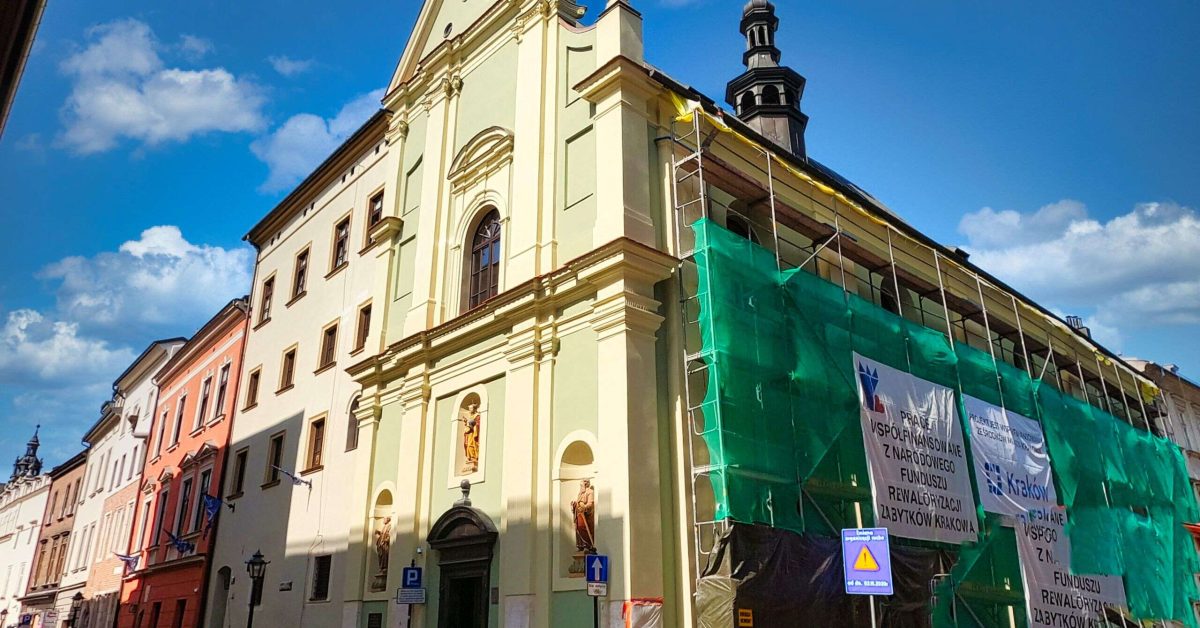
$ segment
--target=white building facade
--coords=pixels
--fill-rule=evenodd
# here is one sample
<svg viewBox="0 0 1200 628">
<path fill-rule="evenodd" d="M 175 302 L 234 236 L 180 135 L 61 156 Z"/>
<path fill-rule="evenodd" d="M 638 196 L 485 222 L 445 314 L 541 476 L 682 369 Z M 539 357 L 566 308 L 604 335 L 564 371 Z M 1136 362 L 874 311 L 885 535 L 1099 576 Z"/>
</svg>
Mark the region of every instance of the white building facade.
<svg viewBox="0 0 1200 628">
<path fill-rule="evenodd" d="M 353 625 L 360 613 L 362 585 L 345 585 L 363 570 L 351 557 L 362 555 L 361 547 L 349 550 L 363 536 L 354 500 L 363 498 L 353 486 L 358 432 L 351 413 L 359 389 L 344 369 L 359 356 L 377 351 L 379 321 L 372 317 L 377 257 L 389 254 L 389 247 L 377 246 L 383 203 L 390 202 L 389 148 L 384 138 L 387 119 L 379 112 L 356 133 L 245 237 L 258 251 L 251 301 L 251 330 L 247 338 L 222 496 L 230 507 L 221 510 L 202 626 L 245 626 L 249 584 L 244 563 L 258 550 L 269 562 L 257 617 L 270 617 L 271 625 L 319 627 Z"/>
<path fill-rule="evenodd" d="M 36 434 L 28 444 L 26 454 L 17 460 L 13 474 L 0 491 L 0 579 L 0 626 L 16 626 L 20 617 L 20 597 L 24 595 L 28 585 L 42 520 L 46 508 L 51 481 L 49 476 L 41 473 L 41 460 L 37 458 L 38 440 Z"/>
<path fill-rule="evenodd" d="M 153 342 L 114 382 L 112 399 L 103 405 L 100 418 L 82 438 L 89 447 L 83 489 L 79 491 L 72 545 L 59 591 L 59 599 L 69 599 L 76 593 L 82 593 L 85 598 L 75 628 L 105 627 L 113 625 L 124 566 L 115 555 L 127 553 L 136 502 L 136 488 L 140 480 L 152 416 L 156 406 L 158 391 L 151 377 L 185 341 L 181 337 Z"/>
</svg>

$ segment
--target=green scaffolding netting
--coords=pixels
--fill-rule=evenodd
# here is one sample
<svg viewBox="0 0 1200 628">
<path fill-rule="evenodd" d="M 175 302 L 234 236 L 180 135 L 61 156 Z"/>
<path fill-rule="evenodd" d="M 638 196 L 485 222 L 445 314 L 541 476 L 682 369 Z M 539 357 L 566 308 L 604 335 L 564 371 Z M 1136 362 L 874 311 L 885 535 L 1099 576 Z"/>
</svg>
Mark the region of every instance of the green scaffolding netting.
<svg viewBox="0 0 1200 628">
<path fill-rule="evenodd" d="M 1067 509 L 1073 572 L 1124 575 L 1130 611 L 1140 618 L 1176 619 L 1191 624 L 1191 602 L 1199 597 L 1192 574 L 1197 571 L 1196 551 L 1182 523 L 1200 521 L 1181 453 L 1172 443 L 1132 427 L 1111 414 L 1068 395 L 977 348 L 948 341 L 944 333 L 913 323 L 802 269 L 780 271 L 773 253 L 704 219 L 694 223 L 702 357 L 708 372 L 699 430 L 707 448 L 716 519 L 768 525 L 798 532 L 834 533 L 838 527 L 853 527 L 860 512 L 866 525 L 871 523 L 870 495 L 852 356 L 854 352 L 958 391 L 997 405 L 1042 423 L 1060 500 Z M 984 555 L 1017 562 L 1010 532 L 1001 531 L 988 516 L 985 538 L 962 549 L 958 578 L 949 579 L 961 597 L 972 588 L 973 561 Z M 1020 574 L 1004 573 L 1010 589 Z M 992 561 L 986 571 L 990 578 L 999 572 Z M 995 582 L 977 585 L 983 590 L 995 590 Z"/>
</svg>

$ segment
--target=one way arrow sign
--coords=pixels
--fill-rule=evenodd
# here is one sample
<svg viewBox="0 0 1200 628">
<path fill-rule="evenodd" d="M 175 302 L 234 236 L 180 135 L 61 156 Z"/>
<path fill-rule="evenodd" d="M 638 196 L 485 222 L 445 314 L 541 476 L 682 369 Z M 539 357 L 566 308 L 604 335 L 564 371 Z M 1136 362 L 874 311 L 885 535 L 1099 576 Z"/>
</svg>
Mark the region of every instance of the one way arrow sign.
<svg viewBox="0 0 1200 628">
<path fill-rule="evenodd" d="M 586 556 L 585 565 L 586 576 L 588 585 L 588 594 L 594 597 L 607 596 L 608 568 L 609 564 L 608 557 L 604 555 L 591 554 Z"/>
</svg>

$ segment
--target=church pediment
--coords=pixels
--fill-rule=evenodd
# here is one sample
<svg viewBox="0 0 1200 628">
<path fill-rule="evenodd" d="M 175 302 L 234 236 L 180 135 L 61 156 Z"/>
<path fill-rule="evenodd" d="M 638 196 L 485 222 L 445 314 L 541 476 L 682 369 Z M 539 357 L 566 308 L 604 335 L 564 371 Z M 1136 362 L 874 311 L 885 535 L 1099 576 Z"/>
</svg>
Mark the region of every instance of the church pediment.
<svg viewBox="0 0 1200 628">
<path fill-rule="evenodd" d="M 453 160 L 450 167 L 448 178 L 455 186 L 459 186 L 477 177 L 488 173 L 500 165 L 511 160 L 513 152 L 514 140 L 512 132 L 499 126 L 494 126 L 480 132 L 463 146 Z"/>
</svg>

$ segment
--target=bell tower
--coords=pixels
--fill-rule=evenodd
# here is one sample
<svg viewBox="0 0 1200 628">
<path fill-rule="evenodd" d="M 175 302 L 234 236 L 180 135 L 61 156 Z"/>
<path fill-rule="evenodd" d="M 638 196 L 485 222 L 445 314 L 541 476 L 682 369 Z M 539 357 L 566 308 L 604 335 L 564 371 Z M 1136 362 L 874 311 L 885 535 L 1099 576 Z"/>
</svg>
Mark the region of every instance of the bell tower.
<svg viewBox="0 0 1200 628">
<path fill-rule="evenodd" d="M 806 79 L 790 68 L 779 64 L 781 54 L 774 41 L 779 22 L 774 5 L 768 0 L 750 0 L 744 7 L 740 30 L 747 40 L 747 48 L 742 61 L 748 70 L 727 85 L 726 99 L 741 120 L 764 136 L 801 159 L 806 159 L 804 134 L 809 118 L 799 109 Z"/>
</svg>

